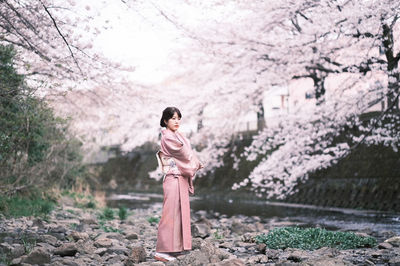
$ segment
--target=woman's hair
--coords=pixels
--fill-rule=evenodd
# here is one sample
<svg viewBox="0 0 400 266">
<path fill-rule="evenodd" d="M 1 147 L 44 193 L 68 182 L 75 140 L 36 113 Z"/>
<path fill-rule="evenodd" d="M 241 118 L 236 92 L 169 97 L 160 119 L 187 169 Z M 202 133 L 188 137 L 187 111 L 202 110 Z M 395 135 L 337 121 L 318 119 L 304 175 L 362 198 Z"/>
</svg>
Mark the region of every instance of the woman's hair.
<svg viewBox="0 0 400 266">
<path fill-rule="evenodd" d="M 181 113 L 178 108 L 174 107 L 166 107 L 168 108 L 164 109 L 161 120 L 160 121 L 160 126 L 162 127 L 166 127 L 164 120 L 168 122 L 168 120 L 172 118 L 175 112 L 176 112 L 179 118 L 183 118 L 182 117 Z"/>
</svg>

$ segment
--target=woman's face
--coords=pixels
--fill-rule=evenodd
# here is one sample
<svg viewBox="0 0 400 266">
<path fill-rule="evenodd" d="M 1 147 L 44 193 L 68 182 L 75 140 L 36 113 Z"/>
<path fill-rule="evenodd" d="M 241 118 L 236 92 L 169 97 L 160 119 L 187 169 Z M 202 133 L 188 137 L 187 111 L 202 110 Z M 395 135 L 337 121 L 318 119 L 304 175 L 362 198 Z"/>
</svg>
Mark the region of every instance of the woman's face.
<svg viewBox="0 0 400 266">
<path fill-rule="evenodd" d="M 166 122 L 167 128 L 174 132 L 179 128 L 180 123 L 180 119 L 177 113 L 175 112 L 172 118 L 171 118 Z"/>
</svg>

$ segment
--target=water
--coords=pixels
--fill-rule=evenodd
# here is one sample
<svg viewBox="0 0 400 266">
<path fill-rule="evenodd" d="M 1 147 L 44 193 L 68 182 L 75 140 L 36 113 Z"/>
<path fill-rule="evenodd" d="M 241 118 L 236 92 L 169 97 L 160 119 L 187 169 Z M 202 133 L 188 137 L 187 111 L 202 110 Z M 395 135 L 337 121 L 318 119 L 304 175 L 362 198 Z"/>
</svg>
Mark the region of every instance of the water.
<svg viewBox="0 0 400 266">
<path fill-rule="evenodd" d="M 203 210 L 209 213 L 218 213 L 227 215 L 229 217 L 235 215 L 256 216 L 260 217 L 263 221 L 274 219 L 282 222 L 286 221 L 304 226 L 317 226 L 333 230 L 368 231 L 382 232 L 387 231 L 392 231 L 400 236 L 400 213 L 395 213 L 337 208 L 330 208 L 307 205 L 259 201 L 254 201 L 235 199 L 223 199 L 216 197 L 191 197 L 191 210 L 196 211 Z M 132 193 L 121 195 L 111 195 L 108 199 L 108 204 L 112 207 L 125 206 L 129 208 L 145 208 L 155 203 L 159 203 L 163 201 L 163 197 L 161 194 L 141 193 Z"/>
</svg>

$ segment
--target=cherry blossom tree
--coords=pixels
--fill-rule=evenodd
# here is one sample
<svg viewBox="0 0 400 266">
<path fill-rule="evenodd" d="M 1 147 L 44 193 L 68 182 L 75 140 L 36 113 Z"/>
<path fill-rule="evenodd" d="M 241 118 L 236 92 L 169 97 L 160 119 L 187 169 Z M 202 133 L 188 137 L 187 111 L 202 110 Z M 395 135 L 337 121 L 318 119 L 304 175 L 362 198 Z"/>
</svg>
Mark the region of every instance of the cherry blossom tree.
<svg viewBox="0 0 400 266">
<path fill-rule="evenodd" d="M 89 80 L 98 83 L 107 83 L 112 77 L 111 73 L 121 70 L 121 66 L 102 56 L 100 51 L 93 49 L 93 43 L 96 36 L 107 28 L 107 24 L 99 20 L 99 13 L 105 1 L 94 3 L 77 2 L 72 0 L 67 1 L 49 0 L 21 1 L 11 0 L 0 1 L 0 40 L 2 44 L 12 44 L 20 52 L 17 60 L 19 71 L 32 81 L 37 83 L 42 90 L 42 94 L 52 93 L 56 91 L 62 92 L 72 88 L 82 87 L 82 81 Z"/>
<path fill-rule="evenodd" d="M 299 108 L 293 109 L 291 114 L 276 118 L 278 126 L 270 126 L 259 133 L 242 157 L 249 160 L 263 158 L 248 178 L 233 188 L 247 186 L 269 197 L 281 198 L 295 192 L 295 185 L 307 179 L 309 173 L 336 163 L 361 144 L 383 144 L 391 147 L 396 151 L 399 145 L 398 115 L 399 81 L 398 62 L 400 58 L 398 39 L 399 30 L 398 17 L 399 3 L 392 1 L 325 1 L 278 1 L 272 2 L 258 1 L 250 3 L 238 1 L 192 1 L 188 3 L 174 1 L 152 3 L 155 12 L 179 29 L 198 46 L 192 45 L 190 52 L 179 54 L 180 62 L 193 66 L 196 61 L 196 75 L 202 75 L 207 64 L 197 64 L 205 61 L 218 66 L 218 71 L 214 71 L 208 82 L 202 84 L 203 93 L 214 100 L 207 101 L 206 105 L 223 124 L 223 129 L 218 129 L 217 124 L 202 127 L 194 139 L 203 144 L 206 138 L 206 147 L 201 153 L 204 159 L 208 158 L 210 170 L 221 165 L 221 155 L 226 152 L 231 134 L 242 115 L 250 110 L 263 112 L 257 105 L 263 94 L 276 84 L 286 85 L 291 79 L 309 78 L 313 80 L 317 105 L 306 104 Z M 370 120 L 362 121 L 360 115 L 369 111 L 371 107 L 382 101 L 387 103 L 382 112 Z M 193 50 L 204 55 L 202 59 L 190 57 Z M 329 80 L 343 80 L 327 88 L 325 83 Z M 356 134 L 348 134 L 348 128 L 355 130 Z M 207 113 L 197 108 L 194 113 Z M 201 15 L 193 10 L 202 10 Z M 340 137 L 347 133 L 345 140 Z"/>
</svg>

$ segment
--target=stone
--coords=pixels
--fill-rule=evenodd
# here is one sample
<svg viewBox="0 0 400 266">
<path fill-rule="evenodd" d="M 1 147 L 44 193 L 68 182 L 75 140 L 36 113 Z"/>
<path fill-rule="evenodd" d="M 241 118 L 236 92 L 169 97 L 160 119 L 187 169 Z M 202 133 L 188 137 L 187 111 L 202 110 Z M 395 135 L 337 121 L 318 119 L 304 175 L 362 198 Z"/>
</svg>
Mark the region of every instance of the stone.
<svg viewBox="0 0 400 266">
<path fill-rule="evenodd" d="M 66 243 L 61 246 L 55 249 L 54 252 L 55 255 L 59 255 L 63 257 L 66 256 L 75 256 L 75 255 L 78 251 L 77 247 L 75 243 Z"/>
<path fill-rule="evenodd" d="M 133 232 L 130 232 L 126 234 L 126 239 L 130 240 L 134 240 L 139 238 L 138 237 L 137 233 Z"/>
<path fill-rule="evenodd" d="M 211 230 L 210 226 L 204 223 L 199 223 L 201 224 L 192 224 L 191 228 L 192 236 L 193 237 L 199 237 L 204 239 L 205 238 L 211 235 Z"/>
<path fill-rule="evenodd" d="M 385 242 L 390 244 L 395 247 L 400 247 L 400 236 L 394 236 L 396 237 L 392 237 L 384 241 Z"/>
<path fill-rule="evenodd" d="M 20 265 L 22 260 L 22 258 L 16 258 L 12 260 L 10 264 L 12 266 Z"/>
<path fill-rule="evenodd" d="M 75 241 L 82 240 L 80 239 L 85 240 L 89 238 L 89 235 L 87 233 L 83 232 L 77 232 L 75 231 L 70 234 L 70 235 L 74 240 Z"/>
<path fill-rule="evenodd" d="M 247 259 L 247 263 L 245 264 L 251 265 L 260 264 L 264 264 L 268 263 L 268 257 L 265 255 L 255 255 L 257 256 L 252 256 L 248 258 Z"/>
<path fill-rule="evenodd" d="M 91 225 L 89 224 L 97 224 L 97 220 L 96 219 L 93 215 L 86 213 L 82 215 L 80 219 L 80 223 Z"/>
<path fill-rule="evenodd" d="M 15 258 L 21 257 L 21 256 L 25 254 L 25 249 L 23 245 L 19 244 L 13 244 L 11 248 L 11 251 L 10 252 L 12 257 Z"/>
<path fill-rule="evenodd" d="M 53 246 L 56 246 L 57 244 L 58 239 L 55 237 L 51 235 L 47 235 L 48 234 L 44 235 L 41 235 L 39 238 L 39 242 L 47 243 Z"/>
<path fill-rule="evenodd" d="M 83 264 L 80 264 L 74 261 L 73 259 L 69 258 L 65 257 L 67 258 L 61 258 L 51 264 L 51 266 L 80 266 Z"/>
<path fill-rule="evenodd" d="M 146 261 L 146 255 L 147 257 L 146 250 L 141 246 L 132 247 L 131 252 L 127 260 L 130 262 L 126 262 L 128 263 L 132 262 L 134 263 L 138 263 Z M 126 263 L 124 264 L 127 265 Z"/>
<path fill-rule="evenodd" d="M 125 247 L 121 246 L 113 246 L 107 249 L 107 253 L 114 253 L 120 255 L 128 255 L 129 253 L 129 249 Z"/>
<path fill-rule="evenodd" d="M 312 253 L 319 255 L 317 256 L 323 256 L 334 257 L 338 255 L 339 254 L 339 250 L 335 248 L 327 247 L 323 247 L 321 248 L 316 250 Z"/>
<path fill-rule="evenodd" d="M 273 259 L 277 259 L 279 256 L 279 251 L 272 249 L 268 249 L 268 247 L 265 251 L 265 256 L 266 254 L 268 258 Z"/>
<path fill-rule="evenodd" d="M 46 250 L 43 248 L 37 247 L 33 249 L 30 254 L 29 254 L 21 260 L 21 263 L 34 264 L 42 265 L 48 263 L 50 263 L 50 253 Z"/>
<path fill-rule="evenodd" d="M 298 262 L 300 262 L 308 258 L 308 253 L 302 250 L 294 250 L 290 252 L 287 259 L 291 261 Z"/>
<path fill-rule="evenodd" d="M 261 243 L 257 245 L 257 248 L 258 252 L 265 254 L 266 248 L 266 244 L 262 243 Z"/>
<path fill-rule="evenodd" d="M 192 238 L 192 248 L 193 250 L 198 249 L 200 249 L 201 244 L 204 240 L 200 238 Z"/>
<path fill-rule="evenodd" d="M 353 265 L 352 263 L 346 262 L 339 258 L 329 258 L 323 257 L 321 258 L 317 258 L 313 260 L 308 260 L 307 263 L 308 265 L 319 266 L 344 266 Z"/>
<path fill-rule="evenodd" d="M 235 258 L 234 259 L 230 259 L 224 260 L 220 262 L 211 264 L 209 265 L 218 266 L 244 266 L 245 264 L 241 259 Z"/>
<path fill-rule="evenodd" d="M 384 243 L 380 243 L 378 246 L 379 249 L 390 249 L 394 247 L 388 242 L 382 242 Z"/>
<path fill-rule="evenodd" d="M 391 258 L 389 261 L 389 265 L 392 266 L 400 266 L 400 256 L 398 256 Z"/>
<path fill-rule="evenodd" d="M 249 225 L 244 223 L 241 221 L 237 219 L 236 219 L 232 222 L 231 231 L 233 232 L 240 235 L 244 234 L 248 232 L 252 232 L 256 231 L 255 228 L 254 224 L 253 227 Z"/>
<path fill-rule="evenodd" d="M 107 248 L 99 248 L 95 250 L 94 253 L 100 255 L 101 256 L 103 255 L 107 252 Z"/>
<path fill-rule="evenodd" d="M 107 238 L 101 238 L 97 239 L 94 243 L 94 246 L 99 247 L 97 248 L 104 247 L 111 247 L 112 245 L 112 240 Z"/>
</svg>

